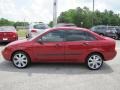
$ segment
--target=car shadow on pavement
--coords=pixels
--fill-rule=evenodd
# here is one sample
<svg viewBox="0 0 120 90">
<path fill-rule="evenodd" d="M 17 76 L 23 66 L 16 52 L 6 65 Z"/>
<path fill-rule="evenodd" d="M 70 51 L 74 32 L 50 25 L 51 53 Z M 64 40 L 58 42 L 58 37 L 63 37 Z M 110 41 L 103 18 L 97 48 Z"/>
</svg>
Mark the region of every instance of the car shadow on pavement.
<svg viewBox="0 0 120 90">
<path fill-rule="evenodd" d="M 19 69 L 15 68 L 11 62 L 4 61 L 0 63 L 0 71 L 11 72 L 17 72 L 26 73 L 29 75 L 27 76 L 32 76 L 32 74 L 63 74 L 72 75 L 76 75 L 91 74 L 108 74 L 113 72 L 112 68 L 108 65 L 109 64 L 104 63 L 102 68 L 100 70 L 96 70 L 94 71 L 90 70 L 87 68 L 86 68 L 84 64 L 32 64 L 31 66 L 24 69 Z"/>
<path fill-rule="evenodd" d="M 0 46 L 4 46 L 10 43 L 6 42 L 0 42 Z"/>
</svg>

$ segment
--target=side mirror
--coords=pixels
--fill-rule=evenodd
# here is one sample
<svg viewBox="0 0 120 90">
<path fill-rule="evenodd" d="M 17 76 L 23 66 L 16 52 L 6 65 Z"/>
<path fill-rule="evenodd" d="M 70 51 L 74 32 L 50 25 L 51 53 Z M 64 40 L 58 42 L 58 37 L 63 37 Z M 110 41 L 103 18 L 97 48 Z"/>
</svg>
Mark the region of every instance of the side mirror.
<svg viewBox="0 0 120 90">
<path fill-rule="evenodd" d="M 44 44 L 43 43 L 42 39 L 38 39 L 38 41 L 40 44 Z"/>
</svg>

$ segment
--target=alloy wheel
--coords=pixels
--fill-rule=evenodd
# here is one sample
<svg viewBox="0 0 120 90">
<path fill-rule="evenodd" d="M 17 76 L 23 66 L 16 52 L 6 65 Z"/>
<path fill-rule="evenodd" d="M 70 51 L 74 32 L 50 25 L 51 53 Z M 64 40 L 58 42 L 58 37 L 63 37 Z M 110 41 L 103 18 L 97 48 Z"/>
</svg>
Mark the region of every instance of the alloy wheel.
<svg viewBox="0 0 120 90">
<path fill-rule="evenodd" d="M 29 59 L 27 55 L 25 53 L 21 52 L 17 52 L 13 55 L 12 59 L 13 63 L 15 66 L 15 67 L 19 68 L 23 68 L 27 67 L 29 63 Z"/>
<path fill-rule="evenodd" d="M 102 66 L 103 62 L 103 60 L 101 56 L 97 54 L 93 54 L 91 55 L 90 55 L 87 61 L 87 65 L 89 69 L 93 70 L 97 70 L 98 69 Z"/>
</svg>

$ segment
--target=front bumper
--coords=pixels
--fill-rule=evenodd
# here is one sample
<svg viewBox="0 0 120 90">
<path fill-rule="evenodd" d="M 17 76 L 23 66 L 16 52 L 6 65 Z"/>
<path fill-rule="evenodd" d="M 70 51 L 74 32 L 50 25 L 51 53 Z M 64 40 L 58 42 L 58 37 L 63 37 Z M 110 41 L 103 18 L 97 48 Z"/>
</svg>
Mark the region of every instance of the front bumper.
<svg viewBox="0 0 120 90">
<path fill-rule="evenodd" d="M 12 51 L 10 48 L 4 48 L 2 51 L 2 55 L 5 60 L 10 61 L 11 61 Z"/>
</svg>

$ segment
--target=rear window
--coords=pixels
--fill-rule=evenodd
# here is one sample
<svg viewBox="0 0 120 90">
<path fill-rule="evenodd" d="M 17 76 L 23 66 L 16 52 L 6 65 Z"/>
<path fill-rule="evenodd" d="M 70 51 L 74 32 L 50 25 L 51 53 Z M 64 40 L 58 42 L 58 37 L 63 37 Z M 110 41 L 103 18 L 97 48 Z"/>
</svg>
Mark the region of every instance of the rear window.
<svg viewBox="0 0 120 90">
<path fill-rule="evenodd" d="M 65 40 L 68 41 L 77 41 L 86 40 L 85 32 L 84 31 L 76 30 L 68 30 L 67 32 L 66 30 L 65 36 Z"/>
<path fill-rule="evenodd" d="M 15 31 L 17 30 L 13 27 L 5 26 L 7 27 L 0 27 L 0 32 L 4 32 L 2 31 L 7 32 Z"/>
<path fill-rule="evenodd" d="M 43 24 L 38 24 L 33 26 L 35 27 L 33 28 L 38 29 L 47 29 L 49 27 L 47 25 Z"/>
</svg>

